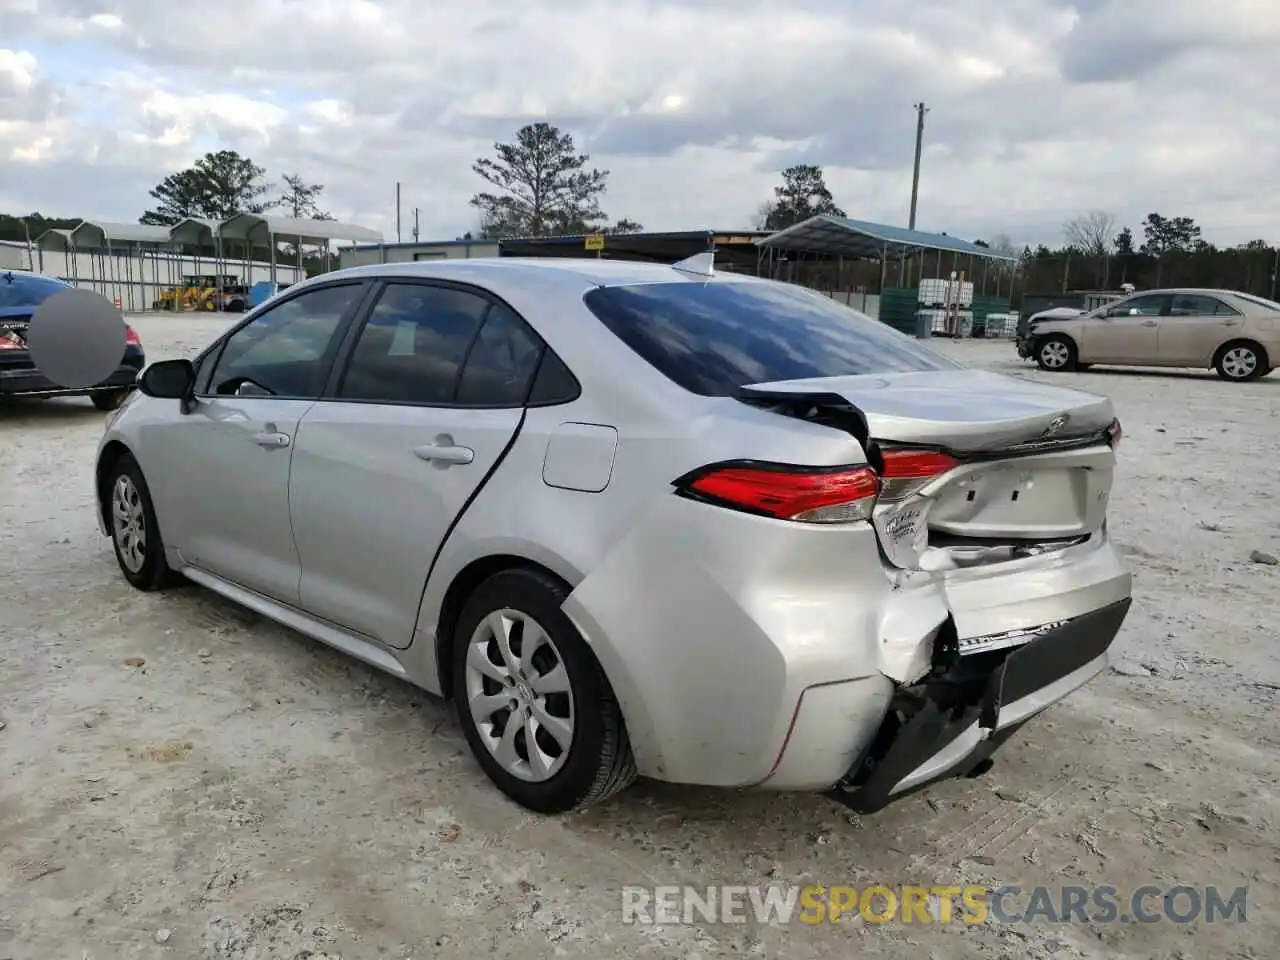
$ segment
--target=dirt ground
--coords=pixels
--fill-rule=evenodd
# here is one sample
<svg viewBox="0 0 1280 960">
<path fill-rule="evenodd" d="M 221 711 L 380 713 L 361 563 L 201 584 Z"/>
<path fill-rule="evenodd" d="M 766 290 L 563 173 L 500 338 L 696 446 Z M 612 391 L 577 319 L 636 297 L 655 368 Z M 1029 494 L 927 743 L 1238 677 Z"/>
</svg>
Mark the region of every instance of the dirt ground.
<svg viewBox="0 0 1280 960">
<path fill-rule="evenodd" d="M 611 804 L 563 819 L 529 816 L 499 796 L 472 761 L 446 704 L 192 587 L 150 596 L 129 589 L 93 522 L 91 455 L 104 418 L 82 399 L 0 405 L 0 960 L 429 958 L 433 957 L 767 957 L 1230 958 L 1275 957 L 1280 853 L 1277 819 L 1280 569 L 1252 552 L 1280 553 L 1280 373 L 1253 385 L 1228 385 L 1206 373 L 1096 372 L 1054 378 L 1112 396 L 1126 429 L 1110 522 L 1136 572 L 1135 607 L 1114 649 L 1114 669 L 1036 721 L 1006 747 L 987 778 L 939 785 L 874 817 L 857 818 L 820 796 L 730 793 L 641 783 Z M 1108 884 L 1125 893 L 1143 884 L 1249 887 L 1247 923 L 902 924 L 629 926 L 621 923 L 621 885 L 776 884 Z M 179 355 L 208 341 L 219 320 L 150 316 L 135 320 L 153 359 Z M 1036 375 L 1013 358 L 1010 344 L 968 342 L 945 347 L 976 365 Z"/>
</svg>

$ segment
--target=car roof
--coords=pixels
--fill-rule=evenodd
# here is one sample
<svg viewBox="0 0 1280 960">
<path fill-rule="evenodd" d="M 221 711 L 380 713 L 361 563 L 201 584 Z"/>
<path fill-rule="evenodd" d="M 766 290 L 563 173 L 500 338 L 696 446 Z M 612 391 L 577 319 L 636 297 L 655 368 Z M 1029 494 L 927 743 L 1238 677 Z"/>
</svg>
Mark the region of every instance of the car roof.
<svg viewBox="0 0 1280 960">
<path fill-rule="evenodd" d="M 1129 296 L 1154 295 L 1175 295 L 1179 294 L 1194 295 L 1236 296 L 1238 292 L 1226 289 L 1212 288 L 1178 287 L 1176 288 L 1161 288 L 1148 290 L 1136 291 Z"/>
<path fill-rule="evenodd" d="M 486 275 L 513 279 L 518 275 L 550 277 L 557 275 L 566 279 L 576 279 L 593 286 L 609 286 L 626 284 L 668 282 L 707 282 L 709 277 L 680 271 L 671 264 L 613 260 L 601 258 L 547 258 L 483 257 L 382 263 L 348 268 L 321 275 L 317 278 L 332 279 L 357 276 L 370 277 L 384 276 L 474 280 Z M 754 276 L 720 272 L 709 279 L 739 282 L 758 281 Z"/>
</svg>

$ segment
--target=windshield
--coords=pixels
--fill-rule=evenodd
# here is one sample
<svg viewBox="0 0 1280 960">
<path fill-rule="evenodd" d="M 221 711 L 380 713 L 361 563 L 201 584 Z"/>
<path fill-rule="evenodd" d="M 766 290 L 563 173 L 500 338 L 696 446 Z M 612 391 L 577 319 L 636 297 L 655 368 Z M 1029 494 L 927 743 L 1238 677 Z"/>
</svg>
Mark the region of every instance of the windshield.
<svg viewBox="0 0 1280 960">
<path fill-rule="evenodd" d="M 34 274 L 0 273 L 0 308 L 36 306 L 55 294 L 70 288 L 65 284 L 52 278 Z"/>
<path fill-rule="evenodd" d="M 733 282 L 671 282 L 595 288 L 583 297 L 588 308 L 616 335 L 652 366 L 688 391 L 706 396 L 728 396 L 744 385 L 774 381 L 852 375 L 958 369 L 958 365 L 918 341 L 825 296 L 797 286 L 779 283 Z"/>
<path fill-rule="evenodd" d="M 1280 303 L 1245 293 L 1239 292 L 1234 292 L 1234 296 L 1240 299 L 1273 312 L 1280 312 Z"/>
</svg>

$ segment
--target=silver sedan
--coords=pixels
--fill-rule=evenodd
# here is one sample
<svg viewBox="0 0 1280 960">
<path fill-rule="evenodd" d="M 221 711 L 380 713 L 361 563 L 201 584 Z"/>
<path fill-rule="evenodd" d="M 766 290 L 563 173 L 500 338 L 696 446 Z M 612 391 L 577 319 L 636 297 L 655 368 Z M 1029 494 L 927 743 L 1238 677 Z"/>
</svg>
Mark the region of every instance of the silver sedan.
<svg viewBox="0 0 1280 960">
<path fill-rule="evenodd" d="M 1107 398 L 960 367 L 924 346 L 822 295 L 794 286 L 715 272 L 708 256 L 673 266 L 590 260 L 482 260 L 382 265 L 335 272 L 300 284 L 255 310 L 195 357 L 151 364 L 136 395 L 110 418 L 96 458 L 97 513 L 127 581 L 145 591 L 187 579 L 440 696 L 451 697 L 477 762 L 506 795 L 534 811 L 557 812 L 607 798 L 639 776 L 692 784 L 828 791 L 851 807 L 869 812 L 941 778 L 982 773 L 994 749 L 1026 721 L 1100 672 L 1130 604 L 1130 577 L 1107 535 L 1106 514 L 1120 429 Z"/>
</svg>

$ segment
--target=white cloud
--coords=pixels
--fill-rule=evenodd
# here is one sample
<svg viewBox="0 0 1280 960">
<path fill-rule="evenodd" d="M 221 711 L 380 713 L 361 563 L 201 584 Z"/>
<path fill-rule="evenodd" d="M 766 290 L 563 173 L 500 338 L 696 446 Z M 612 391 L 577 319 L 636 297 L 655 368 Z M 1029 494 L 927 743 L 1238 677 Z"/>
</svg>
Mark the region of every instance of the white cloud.
<svg viewBox="0 0 1280 960">
<path fill-rule="evenodd" d="M 482 186 L 470 164 L 526 121 L 545 119 L 570 131 L 595 165 L 612 171 L 604 209 L 657 229 L 744 226 L 788 162 L 819 162 L 840 204 L 855 217 L 901 223 L 908 205 L 915 101 L 929 103 L 920 209 L 920 226 L 972 237 L 1004 232 L 1026 241 L 1059 242 L 1061 221 L 1092 208 L 1108 209 L 1135 228 L 1148 211 L 1194 216 L 1210 240 L 1225 243 L 1261 236 L 1280 241 L 1280 201 L 1264 188 L 1280 165 L 1271 62 L 1280 31 L 1280 8 L 1271 0 L 918 0 L 910 5 L 839 0 L 694 0 L 475 0 L 459 5 L 390 0 L 220 0 L 215 18 L 202 5 L 141 0 L 0 0 L 0 177 L 7 202 L 53 214 L 132 219 L 144 209 L 148 187 L 209 149 L 237 149 L 278 176 L 290 172 L 326 184 L 325 201 L 335 215 L 391 232 L 397 180 L 407 208 L 420 207 L 425 235 L 453 236 L 475 224 L 466 200 Z"/>
</svg>

